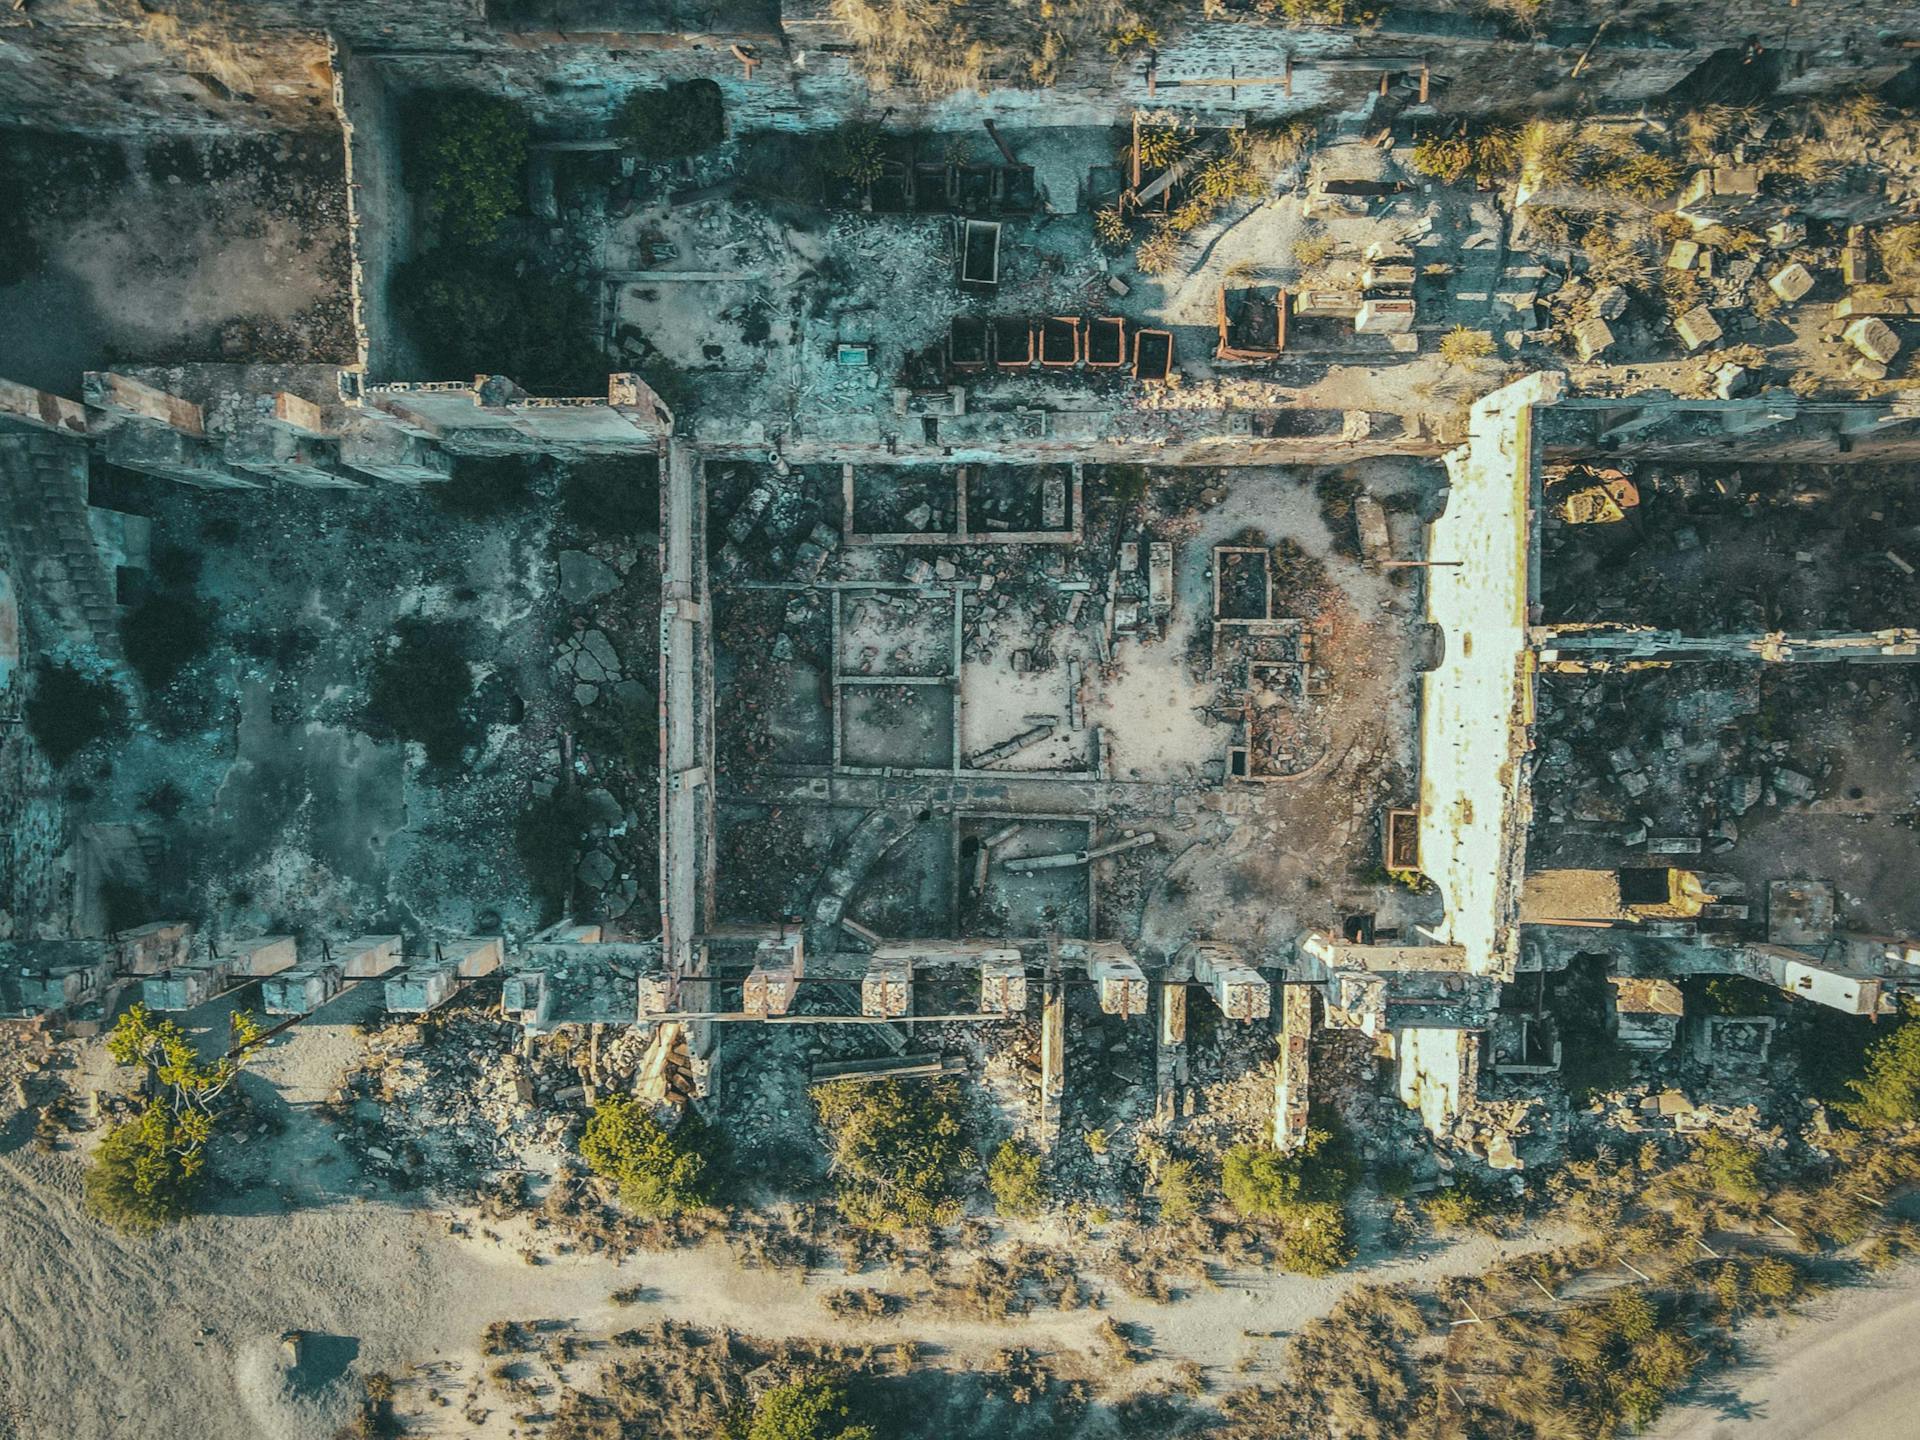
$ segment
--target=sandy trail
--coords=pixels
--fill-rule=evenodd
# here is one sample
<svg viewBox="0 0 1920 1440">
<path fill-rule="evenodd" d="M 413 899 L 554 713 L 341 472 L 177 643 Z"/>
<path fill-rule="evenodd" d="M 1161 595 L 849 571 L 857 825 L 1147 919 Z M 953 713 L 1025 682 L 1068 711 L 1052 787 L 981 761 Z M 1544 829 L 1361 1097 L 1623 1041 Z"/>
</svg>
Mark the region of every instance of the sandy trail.
<svg viewBox="0 0 1920 1440">
<path fill-rule="evenodd" d="M 1916 1409 L 1920 1409 L 1920 1350 L 1909 1339 L 1920 1324 L 1920 1268 L 1908 1267 L 1884 1284 L 1840 1290 L 1752 1345 L 1747 1365 L 1727 1376 L 1704 1397 L 1673 1412 L 1653 1433 L 1660 1440 L 1905 1440 L 1917 1433 Z"/>
<path fill-rule="evenodd" d="M 636 1257 L 625 1264 L 568 1257 L 530 1268 L 511 1234 L 498 1245 L 448 1236 L 445 1215 L 376 1201 L 345 1201 L 284 1212 L 261 1190 L 262 1213 L 203 1216 L 149 1240 L 118 1236 L 89 1219 L 78 1204 L 79 1165 L 71 1156 L 41 1156 L 19 1148 L 0 1158 L 0 1255 L 0 1440 L 34 1440 L 55 1434 L 173 1440 L 325 1440 L 345 1418 L 360 1373 L 426 1364 L 439 1387 L 458 1398 L 484 1369 L 476 1342 L 491 1321 L 566 1318 L 588 1334 L 644 1325 L 660 1317 L 772 1336 L 820 1338 L 848 1332 L 820 1307 L 821 1294 L 854 1282 L 904 1289 L 898 1277 L 743 1271 L 720 1246 Z M 1199 1359 L 1227 1384 L 1241 1354 L 1259 1352 L 1242 1380 L 1266 1379 L 1282 1338 L 1363 1281 L 1475 1271 L 1531 1243 L 1476 1240 L 1321 1281 L 1274 1275 L 1239 1275 L 1167 1307 L 1132 1301 L 1109 1290 L 1109 1308 L 986 1324 L 913 1307 L 900 1317 L 852 1327 L 863 1342 L 917 1339 L 936 1363 L 960 1366 L 1013 1342 L 1051 1351 L 1091 1351 L 1102 1313 L 1137 1325 L 1157 1356 L 1143 1381 L 1183 1358 Z M 290 1328 L 314 1333 L 299 1389 L 288 1389 L 276 1338 Z M 641 1303 L 616 1308 L 612 1290 L 644 1285 Z M 459 1408 L 439 1412 L 454 1424 Z"/>
</svg>

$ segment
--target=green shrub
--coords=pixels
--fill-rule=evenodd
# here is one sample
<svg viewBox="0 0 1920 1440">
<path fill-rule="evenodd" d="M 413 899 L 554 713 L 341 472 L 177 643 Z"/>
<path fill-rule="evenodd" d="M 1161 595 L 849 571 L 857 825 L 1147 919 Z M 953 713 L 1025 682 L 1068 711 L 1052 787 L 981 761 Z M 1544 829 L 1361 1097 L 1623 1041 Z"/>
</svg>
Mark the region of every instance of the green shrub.
<svg viewBox="0 0 1920 1440">
<path fill-rule="evenodd" d="M 828 175 L 859 185 L 869 185 L 881 177 L 885 155 L 885 136 L 878 127 L 863 123 L 853 123 L 839 127 L 826 142 L 825 164 Z"/>
<path fill-rule="evenodd" d="M 745 1440 L 877 1440 L 877 1433 L 870 1425 L 850 1423 L 845 1385 L 835 1376 L 816 1376 L 787 1383 L 766 1392 L 756 1405 L 751 1423 L 746 1429 Z"/>
<path fill-rule="evenodd" d="M 1172 1224 L 1183 1223 L 1199 1212 L 1200 1177 L 1196 1164 L 1186 1160 L 1169 1160 L 1162 1165 L 1154 1183 L 1154 1194 L 1162 1221 Z"/>
<path fill-rule="evenodd" d="M 166 688 L 184 669 L 206 653 L 214 636 L 214 606 L 189 591 L 165 590 L 149 594 L 121 618 L 122 645 L 127 659 L 148 690 L 156 693 Z"/>
<path fill-rule="evenodd" d="M 1852 1122 L 1866 1128 L 1892 1128 L 1920 1121 L 1920 1008 L 1909 1003 L 1905 1018 L 1892 1033 L 1873 1043 L 1868 1049 L 1866 1075 L 1846 1083 L 1857 1099 L 1841 1103 L 1841 1110 Z"/>
<path fill-rule="evenodd" d="M 615 1094 L 596 1103 L 579 1143 L 580 1154 L 593 1172 L 618 1184 L 622 1202 L 641 1213 L 670 1217 L 701 1208 L 710 1202 L 712 1184 L 704 1143 L 706 1136 L 700 1120 L 690 1112 L 670 1133 L 641 1101 Z"/>
<path fill-rule="evenodd" d="M 94 741 L 124 735 L 127 717 L 123 699 L 114 687 L 69 665 L 42 663 L 36 667 L 34 688 L 23 709 L 28 730 L 54 767 L 62 767 Z"/>
<path fill-rule="evenodd" d="M 203 1063 L 195 1046 L 174 1021 L 156 1018 L 138 1002 L 122 1015 L 108 1038 L 108 1053 L 118 1066 L 139 1066 L 150 1075 L 155 1089 L 137 1118 L 116 1125 L 103 1137 L 84 1176 L 83 1193 L 89 1210 L 108 1224 L 127 1230 L 151 1230 L 189 1214 L 205 1180 L 205 1156 L 227 1090 L 239 1073 L 241 1060 L 259 1045 L 261 1030 L 246 1011 L 235 1012 L 231 1021 L 234 1054 Z"/>
<path fill-rule="evenodd" d="M 1239 1213 L 1254 1218 L 1285 1218 L 1302 1206 L 1326 1203 L 1343 1204 L 1352 1186 L 1353 1178 L 1346 1147 L 1329 1131 L 1312 1127 L 1302 1145 L 1283 1152 L 1268 1146 L 1236 1145 L 1223 1158 L 1221 1184 L 1224 1195 Z"/>
<path fill-rule="evenodd" d="M 1315 1277 L 1331 1274 L 1351 1263 L 1356 1253 L 1351 1241 L 1344 1207 L 1336 1203 L 1326 1202 L 1297 1207 L 1286 1223 L 1279 1250 L 1280 1263 L 1288 1271 Z"/>
<path fill-rule="evenodd" d="M 665 90 L 640 90 L 628 94 L 614 120 L 614 133 L 634 146 L 649 161 L 665 161 L 701 152 L 719 143 L 726 136 L 722 91 L 713 80 L 703 78 L 670 84 Z"/>
<path fill-rule="evenodd" d="M 1488 1208 L 1484 1196 L 1477 1188 L 1461 1180 L 1451 1187 L 1434 1192 L 1423 1200 L 1422 1209 L 1430 1221 L 1443 1229 L 1461 1229 L 1476 1224 L 1486 1216 Z"/>
<path fill-rule="evenodd" d="M 397 623 L 393 640 L 376 654 L 370 681 L 367 715 L 372 732 L 422 743 L 429 763 L 438 769 L 456 766 L 466 745 L 475 737 L 465 709 L 474 688 L 465 655 L 464 633 L 458 624 L 410 619 Z"/>
<path fill-rule="evenodd" d="M 1438 179 L 1445 184 L 1454 184 L 1466 175 L 1473 162 L 1473 146 L 1462 136 L 1424 136 L 1414 144 L 1411 157 L 1411 168 L 1418 174 Z"/>
<path fill-rule="evenodd" d="M 89 1211 L 104 1222 L 122 1230 L 149 1230 L 177 1220 L 190 1212 L 202 1179 L 199 1169 L 188 1169 L 183 1155 L 192 1147 L 168 1108 L 156 1100 L 148 1102 L 137 1118 L 114 1125 L 103 1137 L 84 1176 L 84 1199 Z"/>
<path fill-rule="evenodd" d="M 530 133 L 528 115 L 517 102 L 469 91 L 433 91 L 414 97 L 407 109 L 405 145 L 406 171 L 410 187 L 425 195 L 436 208 L 445 237 L 457 244 L 483 244 L 497 237 L 506 220 L 521 208 Z"/>
<path fill-rule="evenodd" d="M 574 286 L 530 268 L 523 275 L 512 258 L 466 249 L 442 248 L 416 258 L 397 268 L 391 286 L 392 305 L 427 373 L 455 380 L 483 374 L 503 374 L 534 394 L 605 395 L 609 364 L 595 340 L 593 309 L 586 296 Z"/>
<path fill-rule="evenodd" d="M 1444 362 L 1452 365 L 1467 364 L 1493 356 L 1496 346 L 1493 336 L 1489 332 L 1474 330 L 1463 325 L 1457 325 L 1441 338 L 1439 353 Z"/>
<path fill-rule="evenodd" d="M 1769 1256 L 1755 1261 L 1747 1273 L 1747 1285 L 1752 1294 L 1761 1299 L 1777 1303 L 1787 1303 L 1796 1298 L 1802 1287 L 1800 1272 L 1790 1260 L 1776 1256 Z"/>
<path fill-rule="evenodd" d="M 1704 1165 L 1715 1190 L 1730 1200 L 1749 1203 L 1759 1200 L 1764 1194 L 1758 1177 L 1762 1155 L 1757 1148 L 1716 1132 L 1706 1132 L 1700 1136 L 1696 1146 L 1696 1156 Z"/>
<path fill-rule="evenodd" d="M 1300 1146 L 1285 1152 L 1267 1146 L 1239 1145 L 1228 1151 L 1222 1162 L 1222 1192 L 1241 1215 L 1278 1220 L 1284 1228 L 1279 1256 L 1284 1267 L 1308 1275 L 1323 1275 L 1346 1265 L 1353 1256 L 1344 1206 L 1355 1179 L 1351 1157 L 1343 1141 L 1332 1132 L 1314 1126 Z"/>
<path fill-rule="evenodd" d="M 1038 1216 L 1044 1206 L 1046 1197 L 1041 1178 L 1042 1160 L 1038 1153 L 1009 1140 L 998 1148 L 987 1167 L 987 1182 L 1000 1214 L 1018 1219 L 1032 1219 Z"/>
<path fill-rule="evenodd" d="M 950 1223 L 960 1216 L 958 1189 L 974 1157 L 966 1141 L 959 1090 L 950 1080 L 923 1084 L 890 1080 L 874 1083 L 841 1082 L 820 1087 L 812 1093 L 817 1113 L 830 1142 L 841 1210 L 852 1223 L 888 1231 Z"/>
</svg>

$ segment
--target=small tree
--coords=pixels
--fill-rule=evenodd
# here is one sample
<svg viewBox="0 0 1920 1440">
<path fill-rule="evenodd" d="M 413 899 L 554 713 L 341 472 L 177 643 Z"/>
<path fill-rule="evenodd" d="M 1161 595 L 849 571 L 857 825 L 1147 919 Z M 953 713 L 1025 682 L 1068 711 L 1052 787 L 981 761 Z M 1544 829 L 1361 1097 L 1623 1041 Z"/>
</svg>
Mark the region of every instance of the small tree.
<svg viewBox="0 0 1920 1440">
<path fill-rule="evenodd" d="M 418 97 L 412 109 L 408 168 L 414 188 L 424 191 L 439 211 L 446 234 L 457 243 L 480 244 L 491 241 L 521 205 L 530 134 L 528 115 L 517 102 L 473 92 L 434 92 Z"/>
<path fill-rule="evenodd" d="M 635 146 L 648 161 L 663 161 L 694 154 L 716 145 L 726 136 L 722 91 L 714 81 L 704 78 L 670 84 L 665 90 L 638 90 L 628 94 L 615 118 L 615 133 Z"/>
<path fill-rule="evenodd" d="M 34 689 L 23 709 L 27 727 L 51 764 L 60 768 L 95 740 L 117 736 L 125 726 L 125 707 L 118 692 L 109 684 L 65 664 L 42 664 L 36 668 Z"/>
<path fill-rule="evenodd" d="M 885 1231 L 950 1223 L 959 1217 L 958 1183 L 976 1157 L 967 1143 L 959 1092 L 950 1081 L 922 1085 L 891 1080 L 872 1083 L 836 1082 L 813 1091 L 816 1110 L 829 1139 L 840 1207 L 850 1221 Z"/>
<path fill-rule="evenodd" d="M 1701 1160 L 1716 1191 L 1727 1198 L 1739 1202 L 1758 1202 L 1763 1193 L 1759 1178 L 1761 1153 L 1757 1148 L 1716 1132 L 1707 1132 L 1700 1136 L 1696 1150 L 1697 1157 Z"/>
<path fill-rule="evenodd" d="M 703 1207 L 711 1200 L 712 1180 L 703 1146 L 704 1132 L 697 1117 L 688 1114 L 674 1131 L 668 1131 L 642 1102 L 617 1094 L 596 1103 L 579 1144 L 580 1154 L 593 1172 L 617 1183 L 622 1201 L 642 1213 L 670 1217 Z"/>
<path fill-rule="evenodd" d="M 1046 1198 L 1041 1179 L 1042 1161 L 1038 1154 L 1009 1140 L 998 1148 L 987 1168 L 987 1182 L 1000 1213 L 1014 1218 L 1033 1219 L 1041 1212 Z"/>
<path fill-rule="evenodd" d="M 1846 1083 L 1859 1099 L 1843 1103 L 1840 1108 L 1852 1122 L 1867 1128 L 1894 1128 L 1920 1121 L 1920 1007 L 1909 1003 L 1905 1019 L 1893 1033 L 1875 1042 L 1868 1050 L 1866 1075 Z"/>
<path fill-rule="evenodd" d="M 1182 1224 L 1198 1212 L 1199 1175 L 1194 1162 L 1185 1160 L 1170 1160 L 1163 1163 L 1154 1184 L 1154 1193 L 1161 1220 L 1171 1224 Z"/>
<path fill-rule="evenodd" d="M 1348 1263 L 1353 1256 L 1344 1207 L 1355 1178 L 1346 1147 L 1333 1132 L 1315 1127 L 1298 1147 L 1284 1152 L 1269 1147 L 1244 1144 L 1232 1148 L 1223 1159 L 1221 1190 L 1241 1215 L 1278 1220 L 1283 1228 L 1280 1258 L 1285 1268 L 1312 1275 L 1326 1274 Z"/>
<path fill-rule="evenodd" d="M 187 1214 L 203 1183 L 206 1152 L 225 1093 L 239 1075 L 241 1060 L 261 1045 L 261 1029 L 248 1012 L 235 1012 L 230 1023 L 233 1041 L 228 1053 L 210 1063 L 201 1061 L 196 1047 L 175 1022 L 157 1018 L 139 1003 L 123 1014 L 108 1040 L 109 1054 L 117 1064 L 145 1066 L 150 1096 L 138 1117 L 113 1127 L 101 1141 L 85 1180 L 85 1202 L 98 1217 L 122 1229 L 150 1229 Z"/>
<path fill-rule="evenodd" d="M 784 1384 L 764 1394 L 757 1404 L 744 1440 L 876 1440 L 876 1432 L 870 1425 L 850 1423 L 845 1385 L 835 1376 L 816 1376 Z"/>
</svg>

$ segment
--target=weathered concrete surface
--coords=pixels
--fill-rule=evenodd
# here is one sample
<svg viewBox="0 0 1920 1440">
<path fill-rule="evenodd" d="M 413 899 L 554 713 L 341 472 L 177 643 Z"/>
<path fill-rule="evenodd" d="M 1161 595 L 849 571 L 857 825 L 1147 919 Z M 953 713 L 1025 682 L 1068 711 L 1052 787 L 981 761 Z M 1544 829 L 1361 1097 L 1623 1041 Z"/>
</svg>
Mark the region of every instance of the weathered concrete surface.
<svg viewBox="0 0 1920 1440">
<path fill-rule="evenodd" d="M 1447 910 L 1433 938 L 1465 948 L 1470 973 L 1491 974 L 1511 969 L 1515 951 L 1514 919 L 1529 805 L 1522 770 L 1531 705 L 1527 624 L 1532 491 L 1535 455 L 1531 407 L 1557 400 L 1565 383 L 1558 375 L 1534 374 L 1474 404 L 1468 445 L 1446 457 L 1452 486 L 1446 510 L 1428 529 L 1427 616 L 1444 633 L 1444 659 L 1422 680 L 1419 829 L 1422 870 L 1441 890 Z"/>
</svg>

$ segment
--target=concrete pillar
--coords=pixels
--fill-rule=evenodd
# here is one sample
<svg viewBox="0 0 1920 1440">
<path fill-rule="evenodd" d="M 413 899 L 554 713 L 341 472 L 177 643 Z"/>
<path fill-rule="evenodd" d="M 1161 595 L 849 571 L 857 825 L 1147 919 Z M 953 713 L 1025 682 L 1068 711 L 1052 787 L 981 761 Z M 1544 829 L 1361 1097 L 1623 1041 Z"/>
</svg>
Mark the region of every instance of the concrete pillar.
<svg viewBox="0 0 1920 1440">
<path fill-rule="evenodd" d="M 1024 960 L 1017 950 L 1011 950 L 1002 957 L 982 957 L 980 975 L 982 1013 L 1015 1016 L 1023 1014 L 1027 1005 L 1027 980 Z"/>
<path fill-rule="evenodd" d="M 354 938 L 336 947 L 334 958 L 342 967 L 346 979 L 379 978 L 401 967 L 402 940 L 398 935 L 375 936 L 369 935 Z"/>
<path fill-rule="evenodd" d="M 1041 1032 L 1040 1129 L 1042 1145 L 1050 1148 L 1058 1138 L 1061 1105 L 1064 1094 L 1066 990 L 1058 977 L 1048 979 L 1045 986 Z"/>
<path fill-rule="evenodd" d="M 870 961 L 861 987 L 862 1015 L 891 1018 L 906 1016 L 911 1008 L 912 973 L 909 965 L 902 961 L 876 959 Z"/>
<path fill-rule="evenodd" d="M 1147 984 L 1143 974 L 1124 946 L 1110 942 L 1090 942 L 1085 946 L 1087 975 L 1098 984 L 1101 1007 L 1104 1013 L 1127 1016 L 1147 1014 Z M 1062 958 L 1074 958 L 1063 944 Z"/>
<path fill-rule="evenodd" d="M 1161 1130 L 1170 1130 L 1178 1121 L 1183 1093 L 1190 1077 L 1186 1045 L 1188 992 L 1184 980 L 1163 976 L 1156 1053 L 1155 1123 Z"/>
<path fill-rule="evenodd" d="M 1248 1022 L 1267 1018 L 1271 1012 L 1271 986 L 1258 972 L 1245 964 L 1237 949 L 1217 942 L 1196 942 L 1189 947 L 1195 982 L 1206 987 L 1223 1014 L 1229 1018 Z"/>
<path fill-rule="evenodd" d="M 1274 1065 L 1274 1108 L 1272 1142 L 1276 1149 L 1288 1150 L 1302 1143 L 1306 1137 L 1309 1111 L 1312 987 L 1301 984 L 1282 985 L 1282 1024 L 1279 1049 Z"/>
</svg>

